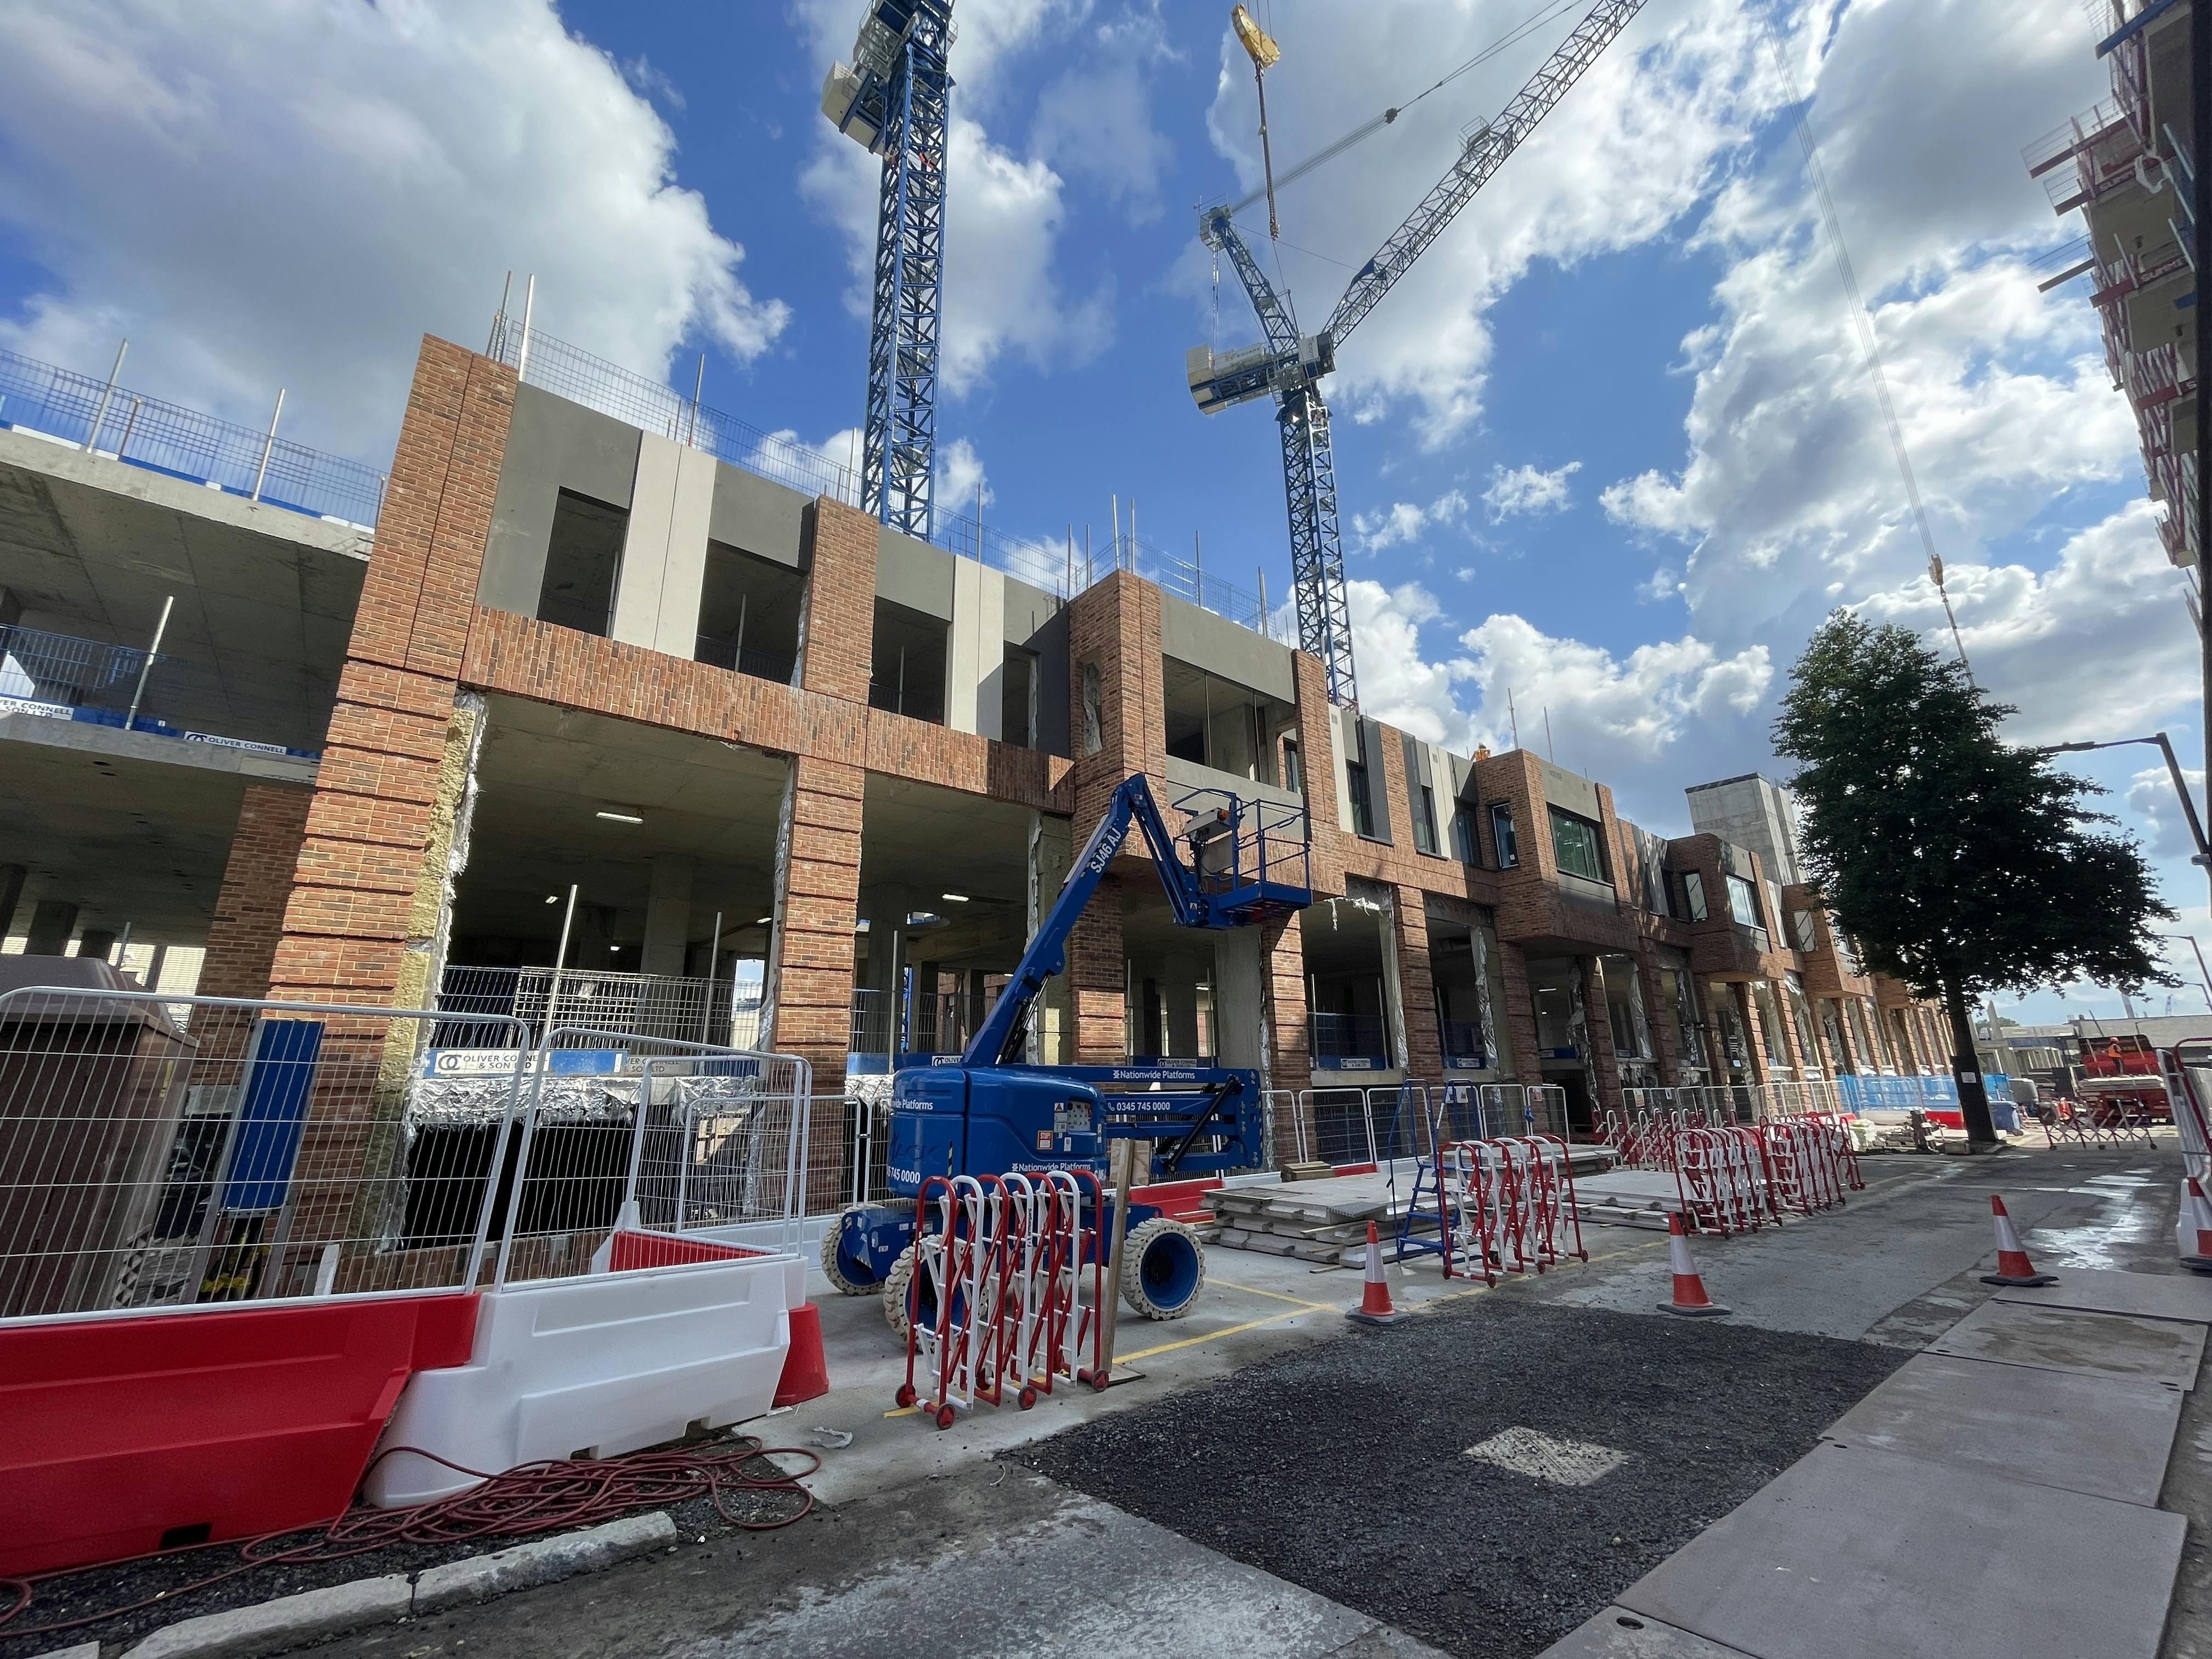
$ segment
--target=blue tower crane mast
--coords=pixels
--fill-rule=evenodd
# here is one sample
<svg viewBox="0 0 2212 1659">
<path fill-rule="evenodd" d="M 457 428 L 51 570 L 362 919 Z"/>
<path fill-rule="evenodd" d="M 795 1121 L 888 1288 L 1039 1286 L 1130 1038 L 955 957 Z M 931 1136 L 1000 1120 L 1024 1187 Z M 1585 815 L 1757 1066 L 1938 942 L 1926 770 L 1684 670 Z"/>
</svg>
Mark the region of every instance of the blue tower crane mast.
<svg viewBox="0 0 2212 1659">
<path fill-rule="evenodd" d="M 954 37 L 951 0 L 872 0 L 856 37 L 854 64 L 835 64 L 823 82 L 821 107 L 833 125 L 882 159 L 869 342 L 867 398 L 862 444 L 861 505 L 885 525 L 924 540 L 933 532 L 934 414 L 941 316 L 942 255 L 950 89 L 948 55 Z"/>
<path fill-rule="evenodd" d="M 1301 335 L 1288 297 L 1276 292 L 1237 230 L 1230 208 L 1218 204 L 1200 210 L 1200 237 L 1207 246 L 1228 254 L 1262 327 L 1261 343 L 1222 355 L 1202 344 L 1187 354 L 1187 380 L 1199 410 L 1208 414 L 1270 393 L 1277 404 L 1301 647 L 1322 659 L 1333 702 L 1356 704 L 1357 693 L 1328 410 L 1318 381 L 1334 368 L 1336 349 L 1641 9 L 1645 0 L 1600 0 L 1496 118 L 1463 131 L 1461 153 L 1447 173 L 1352 279 L 1322 330 Z"/>
</svg>

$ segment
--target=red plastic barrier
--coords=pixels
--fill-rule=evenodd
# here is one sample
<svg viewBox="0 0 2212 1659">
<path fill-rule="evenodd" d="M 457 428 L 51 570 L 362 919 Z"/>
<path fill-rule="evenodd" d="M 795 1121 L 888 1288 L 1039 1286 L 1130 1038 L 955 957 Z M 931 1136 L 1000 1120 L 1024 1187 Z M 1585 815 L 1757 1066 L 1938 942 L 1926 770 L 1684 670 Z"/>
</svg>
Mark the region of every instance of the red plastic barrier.
<svg viewBox="0 0 2212 1659">
<path fill-rule="evenodd" d="M 451 1293 L 0 1327 L 0 1575 L 17 1575 L 126 1557 L 186 1542 L 246 1537 L 324 1520 L 348 1506 L 374 1444 L 411 1370 L 465 1364 L 474 1340 L 477 1297 Z"/>
<path fill-rule="evenodd" d="M 1367 1162 L 1333 1166 L 1333 1174 L 1337 1176 L 1342 1176 L 1377 1173 L 1380 1166 L 1376 1162 Z"/>
<path fill-rule="evenodd" d="M 610 1241 L 609 1270 L 619 1272 L 761 1256 L 769 1252 L 711 1241 L 625 1229 L 614 1231 Z"/>
<path fill-rule="evenodd" d="M 1213 1214 L 1202 1201 L 1203 1194 L 1220 1189 L 1224 1184 L 1218 1176 L 1191 1179 L 1133 1188 L 1131 1194 L 1132 1204 L 1156 1206 L 1170 1218 L 1191 1222 L 1212 1221 Z"/>
</svg>

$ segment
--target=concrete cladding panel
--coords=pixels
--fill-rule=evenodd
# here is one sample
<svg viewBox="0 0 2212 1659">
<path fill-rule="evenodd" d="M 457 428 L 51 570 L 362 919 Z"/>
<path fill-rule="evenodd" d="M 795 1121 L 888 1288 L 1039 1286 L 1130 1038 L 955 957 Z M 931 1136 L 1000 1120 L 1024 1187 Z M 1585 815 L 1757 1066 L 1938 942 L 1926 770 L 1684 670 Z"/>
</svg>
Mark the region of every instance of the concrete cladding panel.
<svg viewBox="0 0 2212 1659">
<path fill-rule="evenodd" d="M 563 489 L 626 510 L 630 505 L 641 434 L 637 428 L 535 387 L 519 386 L 507 447 L 501 460 L 492 520 L 476 593 L 478 605 L 527 616 L 537 613 L 557 496 Z"/>
<path fill-rule="evenodd" d="M 717 464 L 714 477 L 708 532 L 712 539 L 794 569 L 802 567 L 805 539 L 804 521 L 812 498 L 736 466 Z"/>
<path fill-rule="evenodd" d="M 927 615 L 948 622 L 953 619 L 956 555 L 885 527 L 879 527 L 875 595 Z"/>
<path fill-rule="evenodd" d="M 1216 677 L 1255 690 L 1285 703 L 1297 702 L 1291 649 L 1171 594 L 1163 593 L 1161 600 L 1161 643 L 1164 654 L 1202 667 Z"/>
<path fill-rule="evenodd" d="M 1602 822 L 1604 816 L 1596 783 L 1539 758 L 1536 763 L 1547 803 L 1595 822 Z"/>
</svg>

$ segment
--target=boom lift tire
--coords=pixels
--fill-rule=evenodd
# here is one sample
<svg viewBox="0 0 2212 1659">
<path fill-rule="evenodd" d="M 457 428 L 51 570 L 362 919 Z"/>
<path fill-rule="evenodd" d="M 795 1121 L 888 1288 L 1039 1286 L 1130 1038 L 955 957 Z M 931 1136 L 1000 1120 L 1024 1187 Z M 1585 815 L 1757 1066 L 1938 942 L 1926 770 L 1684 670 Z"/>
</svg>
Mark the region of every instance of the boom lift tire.
<svg viewBox="0 0 2212 1659">
<path fill-rule="evenodd" d="M 872 1206 L 854 1204 L 832 1219 L 823 1233 L 820 1248 L 820 1263 L 823 1274 L 840 1293 L 846 1296 L 862 1296 L 877 1291 L 881 1287 L 876 1283 L 855 1279 L 845 1271 L 840 1259 L 840 1244 L 844 1234 L 847 1218 Z"/>
<path fill-rule="evenodd" d="M 909 1244 L 895 1260 L 882 1285 L 883 1307 L 887 1323 L 902 1340 L 908 1332 L 908 1289 L 915 1271 L 915 1248 Z M 933 1317 L 934 1312 L 926 1285 L 922 1312 L 926 1319 Z"/>
<path fill-rule="evenodd" d="M 1197 1233 L 1188 1224 L 1167 1217 L 1155 1217 L 1134 1227 L 1124 1240 L 1120 1291 L 1123 1300 L 1131 1310 L 1147 1320 L 1164 1321 L 1182 1318 L 1190 1313 L 1206 1279 L 1205 1251 Z"/>
</svg>

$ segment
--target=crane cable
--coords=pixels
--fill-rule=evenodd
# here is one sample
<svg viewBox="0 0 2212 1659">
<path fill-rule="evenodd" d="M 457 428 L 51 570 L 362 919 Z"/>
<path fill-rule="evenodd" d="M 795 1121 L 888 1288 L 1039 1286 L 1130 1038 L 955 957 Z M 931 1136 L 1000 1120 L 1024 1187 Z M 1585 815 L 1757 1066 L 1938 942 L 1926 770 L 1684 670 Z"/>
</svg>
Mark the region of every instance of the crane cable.
<svg viewBox="0 0 2212 1659">
<path fill-rule="evenodd" d="M 1547 0 L 1543 7 L 1489 46 L 1401 105 L 1385 110 L 1273 179 L 1276 193 L 1381 131 L 1423 100 L 1526 38 L 1529 33 L 1574 9 L 1582 0 Z M 1227 210 L 1232 217 L 1268 194 L 1265 185 L 1231 204 Z"/>
<path fill-rule="evenodd" d="M 1891 394 L 1879 343 L 1847 249 L 1838 216 L 1806 112 L 1809 100 L 1802 98 L 1786 57 L 1784 43 L 1770 17 L 1765 29 L 1785 94 L 1796 110 L 1795 125 L 1808 176 L 1840 276 L 1852 321 L 1919 536 L 1929 559 L 1929 574 L 1942 599 L 1958 655 L 1971 687 L 1976 684 L 1944 580 L 1943 570 Z"/>
</svg>

